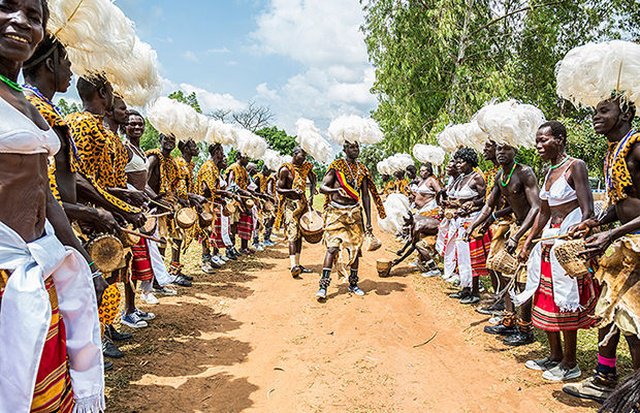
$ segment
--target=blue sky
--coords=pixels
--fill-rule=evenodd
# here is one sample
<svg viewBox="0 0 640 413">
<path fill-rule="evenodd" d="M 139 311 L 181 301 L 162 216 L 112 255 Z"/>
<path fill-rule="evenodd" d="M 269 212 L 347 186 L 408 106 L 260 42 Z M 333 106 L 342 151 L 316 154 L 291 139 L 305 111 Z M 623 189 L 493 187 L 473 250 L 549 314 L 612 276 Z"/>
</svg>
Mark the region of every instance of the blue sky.
<svg viewBox="0 0 640 413">
<path fill-rule="evenodd" d="M 331 119 L 343 114 L 367 115 L 375 105 L 375 99 L 368 91 L 373 81 L 373 70 L 367 60 L 363 37 L 358 28 L 362 21 L 362 11 L 357 0 L 116 0 L 116 4 L 135 22 L 139 37 L 150 44 L 158 53 L 161 74 L 166 80 L 165 93 L 178 89 L 196 92 L 205 111 L 220 108 L 240 109 L 251 100 L 271 107 L 276 116 L 276 124 L 293 133 L 295 121 L 302 116 L 315 121 L 321 129 L 326 128 Z"/>
</svg>

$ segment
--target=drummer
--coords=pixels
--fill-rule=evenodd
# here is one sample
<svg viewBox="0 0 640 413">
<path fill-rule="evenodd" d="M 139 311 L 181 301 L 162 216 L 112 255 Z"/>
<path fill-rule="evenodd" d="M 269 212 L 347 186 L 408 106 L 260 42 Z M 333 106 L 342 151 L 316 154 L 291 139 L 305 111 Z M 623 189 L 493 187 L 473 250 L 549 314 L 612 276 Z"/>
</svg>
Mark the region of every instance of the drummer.
<svg viewBox="0 0 640 413">
<path fill-rule="evenodd" d="M 147 304 L 155 305 L 159 303 L 158 299 L 154 296 L 153 291 L 154 280 L 160 287 L 159 292 L 166 295 L 177 295 L 176 291 L 167 287 L 176 278 L 168 273 L 156 242 L 141 238 L 140 242 L 132 247 L 133 259 L 131 267 L 131 278 L 135 285 L 136 281 L 141 281 L 141 300 Z M 124 131 L 126 136 L 125 147 L 128 153 L 129 161 L 125 169 L 127 176 L 128 183 L 137 189 L 146 192 L 152 199 L 158 197 L 147 185 L 147 158 L 140 146 L 140 141 L 145 129 L 145 122 L 143 116 L 135 110 L 127 110 L 127 121 L 124 126 Z M 135 308 L 135 302 L 129 302 L 128 306 Z"/>
<path fill-rule="evenodd" d="M 637 301 L 640 239 L 640 220 L 637 212 L 640 208 L 640 134 L 632 129 L 632 121 L 637 111 L 633 104 L 615 98 L 599 102 L 593 117 L 594 131 L 608 138 L 609 146 L 604 169 L 607 186 L 607 197 L 612 203 L 603 215 L 584 221 L 571 230 L 573 234 L 587 233 L 599 227 L 619 221 L 620 226 L 594 234 L 586 238 L 586 247 L 589 257 L 601 256 L 596 277 L 605 283 L 596 308 L 596 317 L 600 318 L 598 358 L 594 376 L 579 383 L 565 385 L 563 391 L 578 397 L 603 401 L 611 394 L 618 381 L 616 362 L 617 349 L 621 336 L 625 337 L 631 356 L 634 370 L 640 371 L 640 314 L 627 306 L 617 304 L 622 300 Z M 638 396 L 630 396 L 627 390 L 622 389 L 613 395 L 607 404 L 612 404 L 626 399 L 629 405 L 639 403 Z M 622 290 L 616 290 L 614 285 L 608 285 L 613 280 L 626 284 Z M 624 257 L 625 264 L 623 269 L 614 263 L 622 261 L 619 257 Z M 638 380 L 637 372 L 634 380 Z"/>
<path fill-rule="evenodd" d="M 272 206 L 275 201 L 276 185 L 276 177 L 273 170 L 271 169 L 265 164 L 260 173 L 255 174 L 254 181 L 258 187 L 257 191 L 267 196 L 271 199 L 264 203 L 270 202 Z M 263 204 L 262 212 L 264 223 L 264 240 L 262 244 L 266 247 L 270 247 L 276 245 L 271 239 L 272 232 L 275 219 L 274 211 L 267 211 Z M 259 245 L 259 237 L 254 239 L 254 245 L 258 243 Z"/>
<path fill-rule="evenodd" d="M 292 162 L 284 163 L 278 172 L 278 179 L 276 183 L 276 189 L 280 197 L 274 228 L 278 229 L 284 224 L 286 238 L 289 244 L 290 270 L 292 278 L 299 278 L 301 273 L 310 273 L 311 271 L 300 264 L 300 258 L 302 247 L 302 238 L 300 230 L 300 217 L 308 210 L 313 208 L 313 202 L 316 191 L 317 178 L 313 170 L 313 165 L 307 161 L 307 153 L 300 147 L 295 147 L 292 154 Z M 306 196 L 307 181 L 310 181 L 310 195 L 308 200 Z"/>
<path fill-rule="evenodd" d="M 481 213 L 468 228 L 467 239 L 476 228 L 483 226 L 490 220 L 495 221 L 492 237 L 491 248 L 487 261 L 489 268 L 497 252 L 506 250 L 510 254 L 514 255 L 524 241 L 540 209 L 539 190 L 535 174 L 531 167 L 515 162 L 516 149 L 510 145 L 502 144 L 496 144 L 496 155 L 497 161 L 502 167 L 495 179 L 493 187 L 489 189 L 488 200 Z M 505 295 L 506 306 L 505 313 L 500 324 L 496 326 L 488 326 L 484 328 L 485 333 L 507 336 L 503 342 L 508 345 L 517 346 L 533 343 L 534 339 L 531 320 L 531 300 L 521 306 L 521 316 L 519 320 L 509 294 Z M 517 276 L 516 283 L 517 290 L 521 291 L 525 289 L 526 277 L 519 274 L 499 274 L 501 281 L 500 285 L 507 285 L 512 277 Z M 502 205 L 502 198 L 514 213 L 501 218 L 496 217 L 496 212 Z"/>
<path fill-rule="evenodd" d="M 153 149 L 146 152 L 148 176 L 148 185 L 159 197 L 160 202 L 174 209 L 181 207 L 189 207 L 189 197 L 184 185 L 178 166 L 170 154 L 176 148 L 176 138 L 171 135 L 160 134 L 160 149 Z M 173 284 L 185 287 L 192 287 L 192 281 L 181 272 L 183 267 L 180 262 L 182 241 L 183 236 L 182 231 L 175 223 L 173 215 L 161 217 L 159 221 L 159 233 L 164 238 L 170 239 L 172 252 L 169 273 L 175 277 Z M 160 251 L 164 257 L 164 250 Z"/>
</svg>

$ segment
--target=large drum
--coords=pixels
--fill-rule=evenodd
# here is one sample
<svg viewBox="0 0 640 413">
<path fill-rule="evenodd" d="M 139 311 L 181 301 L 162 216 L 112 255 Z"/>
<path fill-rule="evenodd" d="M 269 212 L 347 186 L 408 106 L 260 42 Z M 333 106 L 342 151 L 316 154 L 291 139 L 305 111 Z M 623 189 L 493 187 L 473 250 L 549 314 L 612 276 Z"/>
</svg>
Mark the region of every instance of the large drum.
<svg viewBox="0 0 640 413">
<path fill-rule="evenodd" d="M 197 211 L 193 208 L 188 207 L 184 207 L 177 210 L 175 214 L 175 220 L 178 226 L 184 229 L 188 229 L 194 226 L 198 220 L 198 215 Z"/>
<path fill-rule="evenodd" d="M 115 271 L 124 267 L 124 248 L 122 243 L 116 236 L 106 234 L 96 237 L 87 244 L 86 249 L 97 268 L 104 273 L 110 273 Z"/>
<path fill-rule="evenodd" d="M 324 222 L 323 218 L 321 214 L 314 210 L 309 210 L 300 217 L 300 225 L 301 233 L 304 239 L 311 244 L 315 244 L 320 242 L 322 238 L 324 230 Z"/>
</svg>

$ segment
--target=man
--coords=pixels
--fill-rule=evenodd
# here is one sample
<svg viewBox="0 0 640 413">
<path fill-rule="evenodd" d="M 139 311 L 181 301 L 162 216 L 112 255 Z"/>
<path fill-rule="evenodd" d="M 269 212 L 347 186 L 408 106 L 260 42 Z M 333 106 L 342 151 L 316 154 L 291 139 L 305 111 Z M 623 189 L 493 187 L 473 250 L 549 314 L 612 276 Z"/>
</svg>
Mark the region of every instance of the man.
<svg viewBox="0 0 640 413">
<path fill-rule="evenodd" d="M 391 182 L 393 182 L 393 186 L 392 193 L 398 193 L 403 194 L 408 196 L 410 193 L 409 185 L 410 186 L 409 180 L 405 178 L 405 170 L 399 170 L 393 173 L 395 180 Z"/>
<path fill-rule="evenodd" d="M 501 203 L 501 199 L 505 199 L 513 214 L 496 221 L 493 227 L 491 247 L 486 266 L 491 269 L 492 261 L 500 251 L 506 250 L 509 254 L 513 255 L 526 238 L 525 234 L 529 231 L 540 209 L 539 190 L 535 174 L 529 166 L 519 164 L 515 162 L 516 148 L 505 144 L 494 144 L 496 151 L 496 159 L 501 168 L 498 172 L 493 186 L 490 190 L 487 202 L 480 214 L 469 227 L 467 231 L 467 240 L 475 229 L 484 226 L 489 219 L 496 216 L 495 214 Z M 506 306 L 506 312 L 500 324 L 496 326 L 488 326 L 484 328 L 485 333 L 507 335 L 504 344 L 515 346 L 529 344 L 534 341 L 531 319 L 531 300 L 521 306 L 521 317 L 519 321 L 508 292 L 505 296 Z M 526 285 L 526 272 L 520 270 L 519 274 L 501 274 L 496 272 L 500 279 L 500 285 L 507 285 L 512 277 L 516 277 L 515 283 L 518 290 L 523 291 Z"/>
<path fill-rule="evenodd" d="M 276 189 L 280 197 L 280 201 L 276 218 L 275 226 L 277 230 L 284 224 L 286 238 L 289 244 L 289 252 L 291 268 L 291 276 L 296 279 L 303 273 L 312 272 L 300 264 L 300 258 L 302 247 L 302 236 L 300 230 L 300 218 L 309 208 L 313 208 L 313 201 L 316 190 L 317 178 L 313 171 L 313 165 L 306 161 L 307 154 L 300 146 L 293 149 L 292 162 L 283 164 L 278 173 L 278 179 L 276 183 Z M 307 200 L 306 194 L 307 180 L 311 183 L 309 200 Z"/>
<path fill-rule="evenodd" d="M 171 135 L 160 134 L 160 149 L 154 149 L 147 151 L 146 155 L 148 159 L 147 168 L 148 184 L 150 188 L 161 200 L 161 204 L 172 205 L 177 204 L 181 206 L 189 206 L 188 194 L 177 164 L 170 154 L 176 148 L 176 138 Z M 159 231 L 161 236 L 167 239 L 171 239 L 171 261 L 169 273 L 175 277 L 173 284 L 185 287 L 192 287 L 192 282 L 182 272 L 183 267 L 180 262 L 182 241 L 183 236 L 182 230 L 177 227 L 172 216 L 163 216 L 159 221 Z M 164 250 L 160 251 L 164 256 Z"/>
<path fill-rule="evenodd" d="M 258 191 L 263 194 L 268 196 L 270 198 L 269 202 L 275 203 L 276 183 L 277 180 L 273 170 L 271 169 L 265 164 L 263 167 L 262 172 L 258 173 L 253 179 L 258 187 Z M 262 212 L 264 221 L 264 239 L 263 246 L 270 247 L 276 245 L 271 239 L 275 218 L 274 211 L 267 211 L 264 207 Z"/>
<path fill-rule="evenodd" d="M 579 383 L 565 385 L 563 390 L 567 393 L 578 397 L 603 401 L 610 395 L 617 383 L 616 357 L 618 344 L 622 335 L 627 340 L 634 369 L 640 369 L 640 325 L 639 321 L 640 311 L 636 303 L 640 292 L 640 234 L 640 222 L 638 218 L 640 209 L 640 134 L 633 130 L 631 124 L 635 114 L 635 106 L 616 97 L 598 103 L 593 118 L 594 130 L 608 139 L 609 147 L 605 160 L 604 171 L 607 184 L 607 197 L 610 204 L 605 213 L 596 218 L 589 219 L 579 224 L 571 230 L 572 234 L 579 235 L 608 224 L 619 222 L 620 226 L 589 236 L 586 240 L 586 258 L 601 256 L 595 277 L 604 284 L 603 289 L 596 307 L 595 316 L 600 319 L 598 362 L 593 376 Z M 626 398 L 629 406 L 640 401 L 637 395 L 630 395 L 628 385 L 606 403 L 612 405 Z"/>
<path fill-rule="evenodd" d="M 249 162 L 248 157 L 238 152 L 237 162 L 231 165 L 228 169 L 228 175 L 227 179 L 230 190 L 244 197 L 251 197 L 253 195 L 249 189 L 250 179 L 247 169 Z M 238 222 L 233 223 L 231 227 L 232 239 L 235 246 L 235 235 L 239 236 L 241 243 L 240 253 L 246 255 L 253 254 L 254 250 L 249 249 L 248 244 L 252 236 L 254 220 L 252 210 L 246 207 L 246 205 L 242 205 L 239 216 Z"/>
<path fill-rule="evenodd" d="M 325 230 L 323 238 L 323 243 L 327 249 L 319 289 L 315 296 L 320 300 L 325 300 L 330 282 L 331 271 L 335 260 L 338 254 L 343 258 L 339 270 L 343 275 L 348 276 L 350 292 L 359 296 L 364 296 L 365 292 L 359 287 L 358 267 L 364 235 L 372 233 L 371 216 L 371 201 L 370 194 L 374 198 L 380 219 L 386 217 L 384 207 L 379 197 L 371 176 L 366 166 L 357 160 L 360 153 L 360 147 L 358 143 L 344 142 L 343 149 L 346 158 L 336 160 L 330 165 L 321 185 L 320 191 L 327 196 L 328 202 L 325 208 Z M 361 207 L 364 209 L 366 224 L 363 220 Z M 349 267 L 348 274 L 345 267 Z"/>
<path fill-rule="evenodd" d="M 418 177 L 418 173 L 417 169 L 415 165 L 409 165 L 406 169 L 407 182 L 408 181 L 410 187 L 416 185 L 420 182 L 420 178 Z"/>
</svg>

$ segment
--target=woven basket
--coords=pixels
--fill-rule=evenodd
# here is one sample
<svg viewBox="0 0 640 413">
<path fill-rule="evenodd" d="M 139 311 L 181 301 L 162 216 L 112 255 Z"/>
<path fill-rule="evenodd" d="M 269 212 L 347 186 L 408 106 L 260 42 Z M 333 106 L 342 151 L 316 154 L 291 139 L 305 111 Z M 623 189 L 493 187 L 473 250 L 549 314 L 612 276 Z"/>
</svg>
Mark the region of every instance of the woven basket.
<svg viewBox="0 0 640 413">
<path fill-rule="evenodd" d="M 310 210 L 301 216 L 300 221 L 300 227 L 301 233 L 303 237 L 308 243 L 315 244 L 319 243 L 322 239 L 324 230 L 324 222 L 323 218 L 321 214 L 314 210 Z"/>
<path fill-rule="evenodd" d="M 491 269 L 502 274 L 510 275 L 515 274 L 518 267 L 518 263 L 517 258 L 507 252 L 506 247 L 498 251 L 492 258 L 490 265 Z"/>
<path fill-rule="evenodd" d="M 580 239 L 566 241 L 560 244 L 555 247 L 554 250 L 555 255 L 559 263 L 570 277 L 577 278 L 586 276 L 589 272 L 588 262 L 579 255 L 579 254 L 585 251 L 585 246 L 584 240 Z"/>
<path fill-rule="evenodd" d="M 392 261 L 385 259 L 378 259 L 376 262 L 376 268 L 380 277 L 388 277 L 392 268 Z"/>
<path fill-rule="evenodd" d="M 122 242 L 116 237 L 112 235 L 102 235 L 97 237 L 88 243 L 86 249 L 94 262 L 98 269 L 104 273 L 110 273 L 123 267 L 124 248 Z"/>
</svg>

